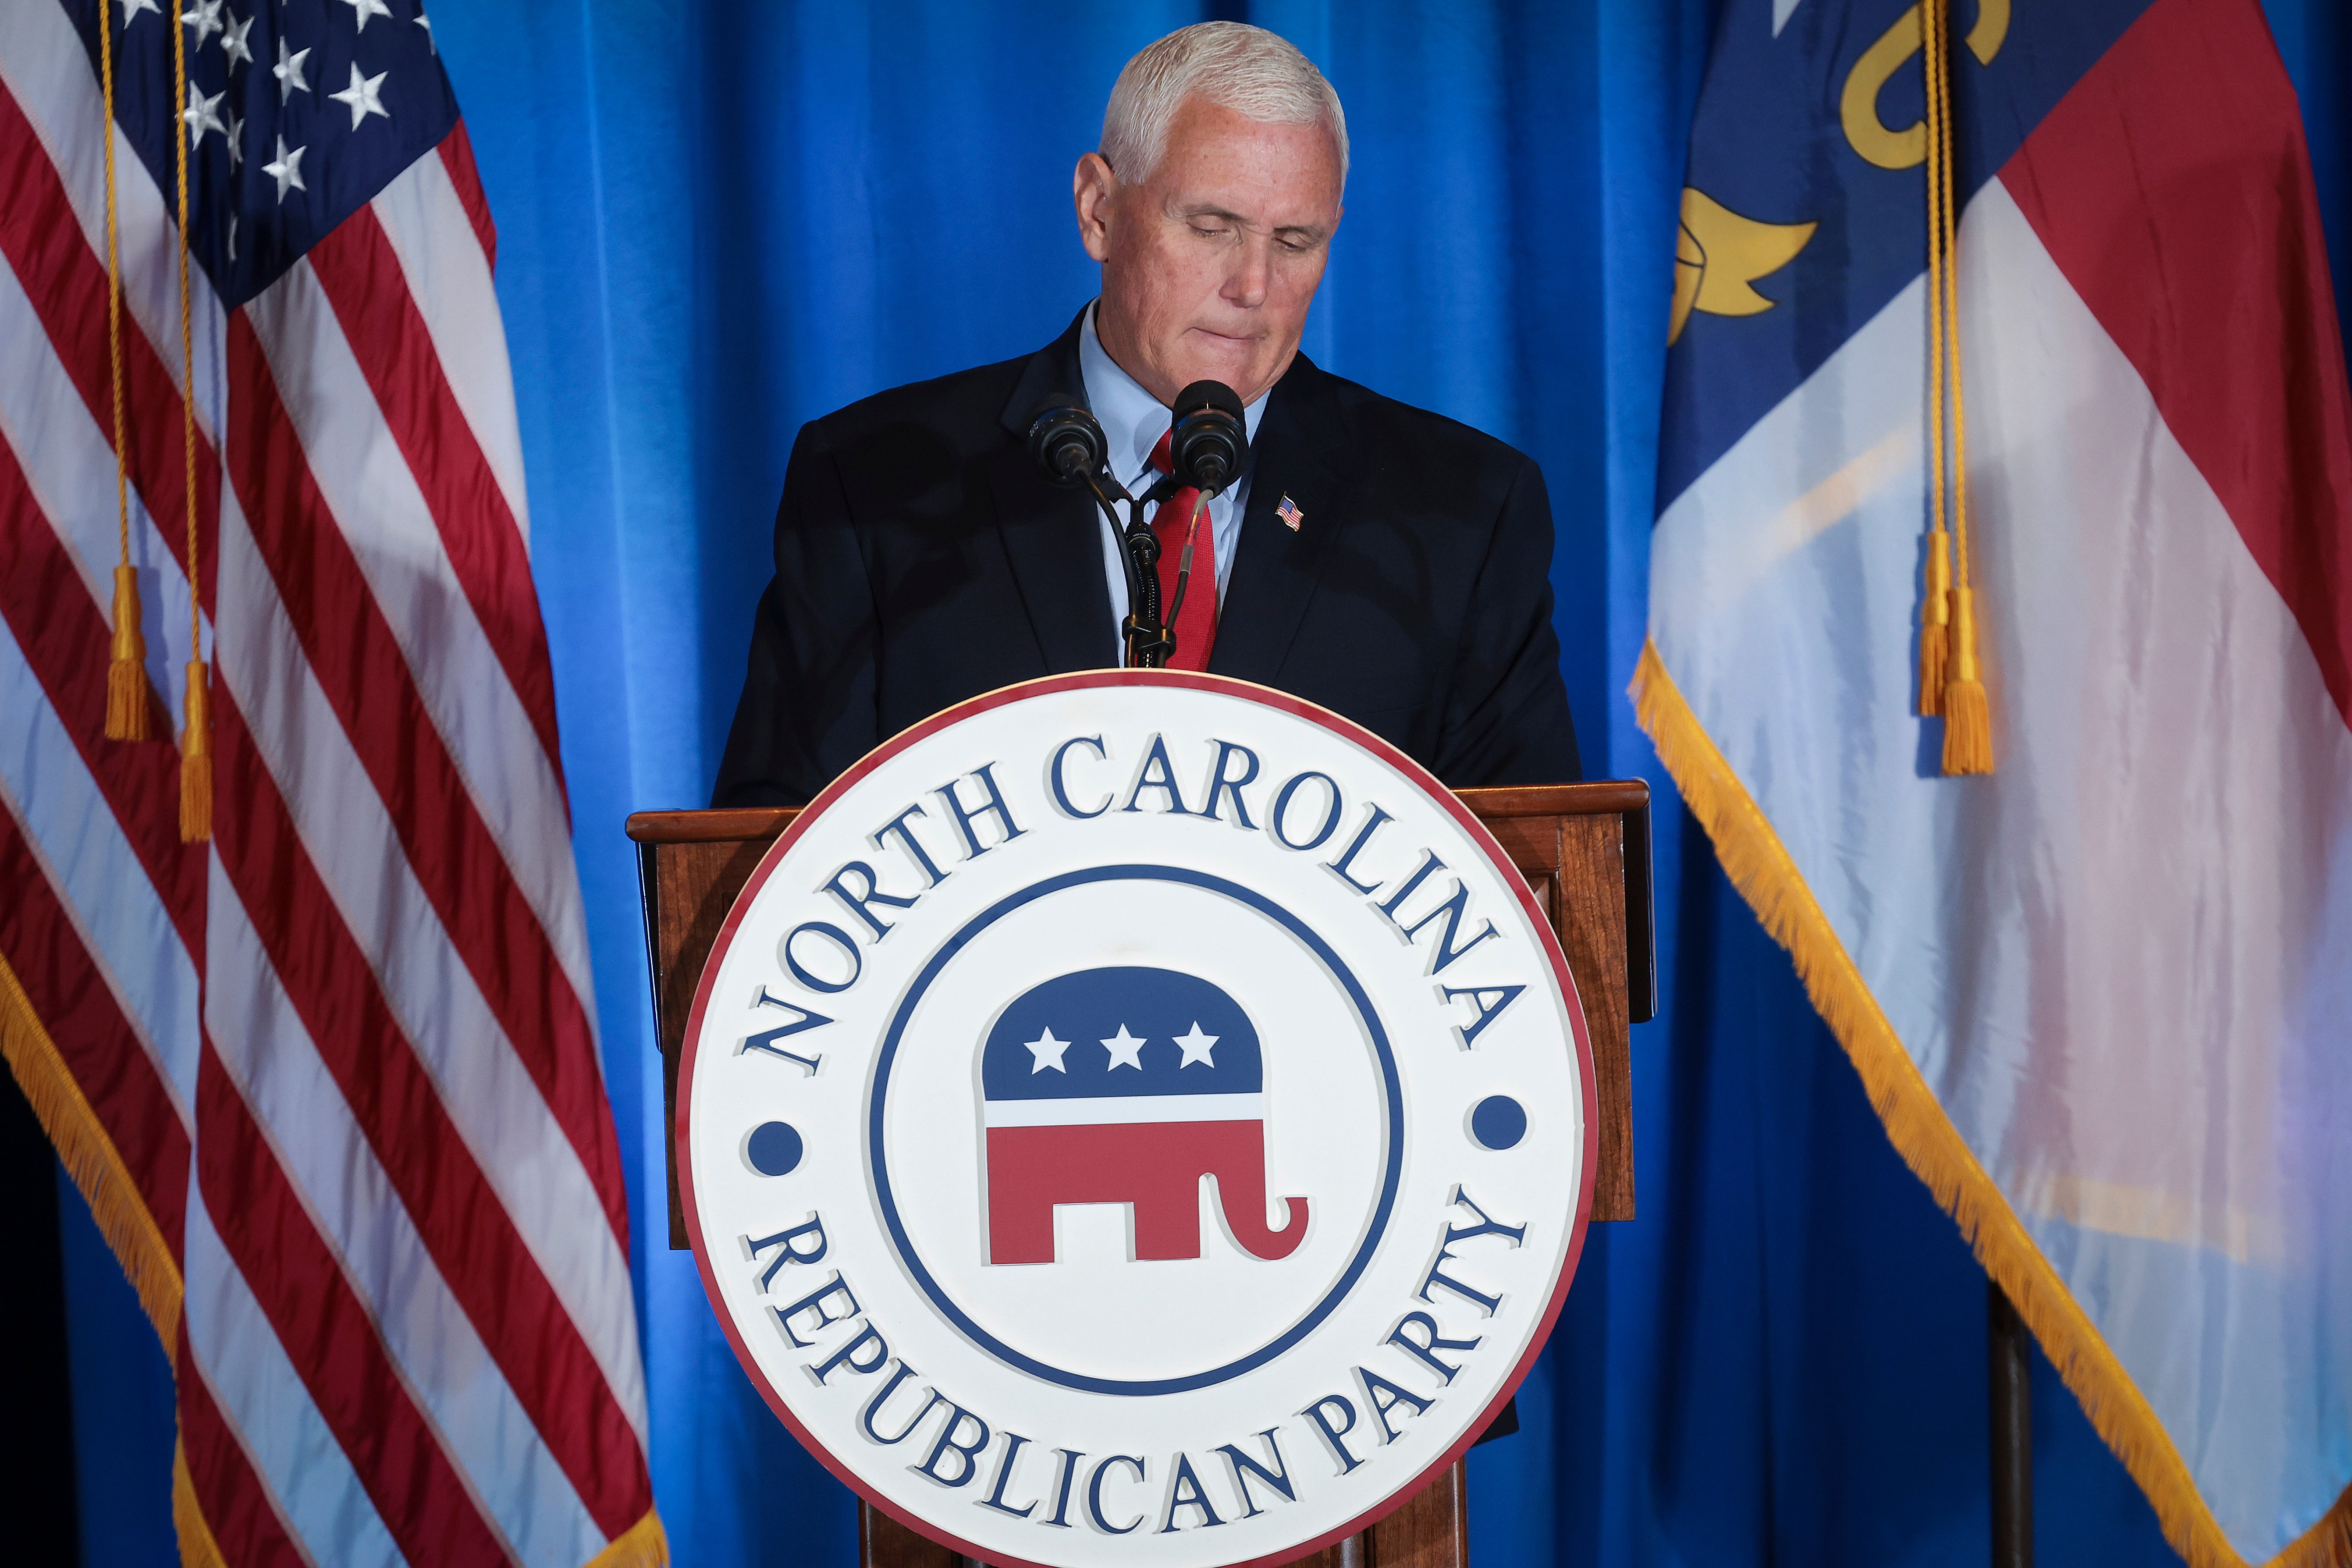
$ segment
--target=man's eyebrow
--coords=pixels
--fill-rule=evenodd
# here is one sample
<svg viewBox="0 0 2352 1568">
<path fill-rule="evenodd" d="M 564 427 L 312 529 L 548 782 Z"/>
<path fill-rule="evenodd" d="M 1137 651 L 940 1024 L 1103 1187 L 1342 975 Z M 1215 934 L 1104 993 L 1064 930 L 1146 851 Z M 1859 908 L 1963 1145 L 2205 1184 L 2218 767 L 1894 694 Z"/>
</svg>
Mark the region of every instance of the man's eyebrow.
<svg viewBox="0 0 2352 1568">
<path fill-rule="evenodd" d="M 1211 216 L 1243 227 L 1250 226 L 1248 220 L 1242 215 L 1207 204 L 1179 207 L 1177 216 L 1188 219 Z M 1294 236 L 1311 241 L 1322 239 L 1328 232 L 1324 226 L 1317 225 L 1295 224 L 1283 226 L 1274 230 L 1275 234 Z"/>
</svg>

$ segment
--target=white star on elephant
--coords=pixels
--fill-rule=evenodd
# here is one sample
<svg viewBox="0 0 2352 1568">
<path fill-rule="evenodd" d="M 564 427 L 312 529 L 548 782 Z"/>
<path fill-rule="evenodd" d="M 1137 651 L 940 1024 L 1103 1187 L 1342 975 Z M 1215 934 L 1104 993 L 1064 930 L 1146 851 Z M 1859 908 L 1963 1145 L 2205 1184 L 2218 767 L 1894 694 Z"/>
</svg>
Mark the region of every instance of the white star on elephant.
<svg viewBox="0 0 2352 1568">
<path fill-rule="evenodd" d="M 1179 1068 L 1197 1063 L 1212 1067 L 1215 1066 L 1212 1057 L 1212 1049 L 1221 1037 L 1205 1035 L 1195 1019 L 1188 1035 L 1176 1037 L 1174 1041 L 1183 1052 Z"/>
<path fill-rule="evenodd" d="M 1099 1041 L 1111 1053 L 1108 1070 L 1114 1070 L 1121 1065 L 1140 1070 L 1139 1049 L 1146 1040 L 1131 1036 L 1123 1022 L 1117 1036 Z"/>
<path fill-rule="evenodd" d="M 1066 1073 L 1062 1056 L 1071 1042 L 1057 1039 L 1052 1034 L 1050 1028 L 1045 1028 L 1038 1040 L 1026 1043 L 1026 1048 L 1034 1055 L 1033 1075 L 1050 1068 L 1054 1070 Z"/>
</svg>

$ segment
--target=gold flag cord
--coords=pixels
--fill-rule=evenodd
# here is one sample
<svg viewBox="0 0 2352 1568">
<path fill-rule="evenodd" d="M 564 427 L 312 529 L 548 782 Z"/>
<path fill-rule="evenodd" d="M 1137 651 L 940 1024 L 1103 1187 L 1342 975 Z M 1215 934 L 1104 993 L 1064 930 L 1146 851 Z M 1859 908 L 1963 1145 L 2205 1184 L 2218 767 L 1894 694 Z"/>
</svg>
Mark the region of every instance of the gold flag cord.
<svg viewBox="0 0 2352 1568">
<path fill-rule="evenodd" d="M 1929 404 L 1932 515 L 1921 617 L 1919 712 L 1945 718 L 1942 767 L 1947 775 L 1986 773 L 1993 771 L 1989 700 L 1981 678 L 1971 581 L 1961 345 L 1958 309 L 1949 0 L 1921 0 L 1927 127 Z"/>
<path fill-rule="evenodd" d="M 1926 162 L 1927 191 L 1927 269 L 1929 368 L 1928 409 L 1932 524 L 1927 542 L 1925 586 L 1920 615 L 1918 712 L 1925 718 L 1943 713 L 1943 689 L 1948 676 L 1948 593 L 1950 579 L 1950 537 L 1947 526 L 1945 460 L 1943 278 L 1946 267 L 1939 216 L 1943 161 L 1935 153 L 1940 142 L 1939 37 L 1937 0 L 1921 5 L 1930 151 Z"/>
<path fill-rule="evenodd" d="M 111 645 L 108 673 L 104 734 L 110 740 L 142 741 L 152 738 L 142 616 L 135 574 L 130 560 L 130 527 L 125 450 L 123 369 L 121 337 L 121 270 L 117 213 L 114 135 L 115 91 L 111 22 L 102 6 L 99 29 L 105 122 L 103 134 L 108 279 L 108 327 L 112 403 L 112 439 L 118 507 L 119 560 L 114 571 Z"/>
<path fill-rule="evenodd" d="M 184 843 L 205 840 L 211 837 L 212 800 L 206 670 L 201 646 L 201 585 L 193 374 L 193 339 L 188 232 L 189 210 L 188 174 L 190 142 L 187 136 L 175 136 L 178 286 L 183 360 L 183 437 L 191 639 L 184 700 L 179 833 Z M 184 26 L 173 26 L 174 103 L 185 103 L 187 94 Z"/>
</svg>

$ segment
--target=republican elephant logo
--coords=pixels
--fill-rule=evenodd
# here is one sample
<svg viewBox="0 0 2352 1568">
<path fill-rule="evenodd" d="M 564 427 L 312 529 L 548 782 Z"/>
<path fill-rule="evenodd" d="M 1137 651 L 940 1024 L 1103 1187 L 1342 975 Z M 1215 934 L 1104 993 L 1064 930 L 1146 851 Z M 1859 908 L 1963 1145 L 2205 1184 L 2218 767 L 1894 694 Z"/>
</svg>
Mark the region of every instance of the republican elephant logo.
<svg viewBox="0 0 2352 1568">
<path fill-rule="evenodd" d="M 1304 1240 L 1309 1200 L 1286 1196 L 1283 1226 L 1266 1224 L 1264 1061 L 1258 1035 L 1238 1003 L 1219 986 L 1194 975 L 1149 967 L 1101 967 L 1059 976 L 1026 991 L 1002 1014 L 987 1037 L 982 1060 L 990 1263 L 996 1266 L 1055 1261 L 1054 1209 L 1057 1205 L 1115 1204 L 1130 1205 L 1135 1258 L 1142 1261 L 1201 1257 L 1201 1182 L 1213 1176 L 1222 1221 L 1237 1246 L 1262 1260 L 1285 1258 Z"/>
</svg>

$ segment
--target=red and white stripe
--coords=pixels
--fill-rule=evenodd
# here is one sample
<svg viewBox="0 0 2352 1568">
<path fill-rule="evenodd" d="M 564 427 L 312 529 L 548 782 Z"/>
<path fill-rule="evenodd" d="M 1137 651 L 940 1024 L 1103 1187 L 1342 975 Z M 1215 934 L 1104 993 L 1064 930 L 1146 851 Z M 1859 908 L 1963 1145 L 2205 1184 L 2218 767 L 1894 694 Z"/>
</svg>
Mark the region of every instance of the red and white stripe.
<svg viewBox="0 0 2352 1568">
<path fill-rule="evenodd" d="M 200 578 L 213 679 L 215 836 L 209 847 L 177 841 L 177 751 L 101 738 L 116 518 L 106 317 L 104 112 L 86 53 L 59 6 L 0 6 L 0 952 L 15 971 L 181 1266 L 180 1412 L 189 1473 L 210 1529 L 231 1563 L 587 1563 L 624 1534 L 650 1561 L 646 1397 L 629 1280 L 623 1169 L 599 1068 L 585 930 L 571 850 L 548 651 L 530 575 L 520 444 L 491 272 L 492 231 L 462 126 L 250 304 L 227 312 L 194 273 Z M 158 733 L 176 731 L 189 611 L 174 238 L 163 194 L 116 130 L 129 471 Z"/>
</svg>

